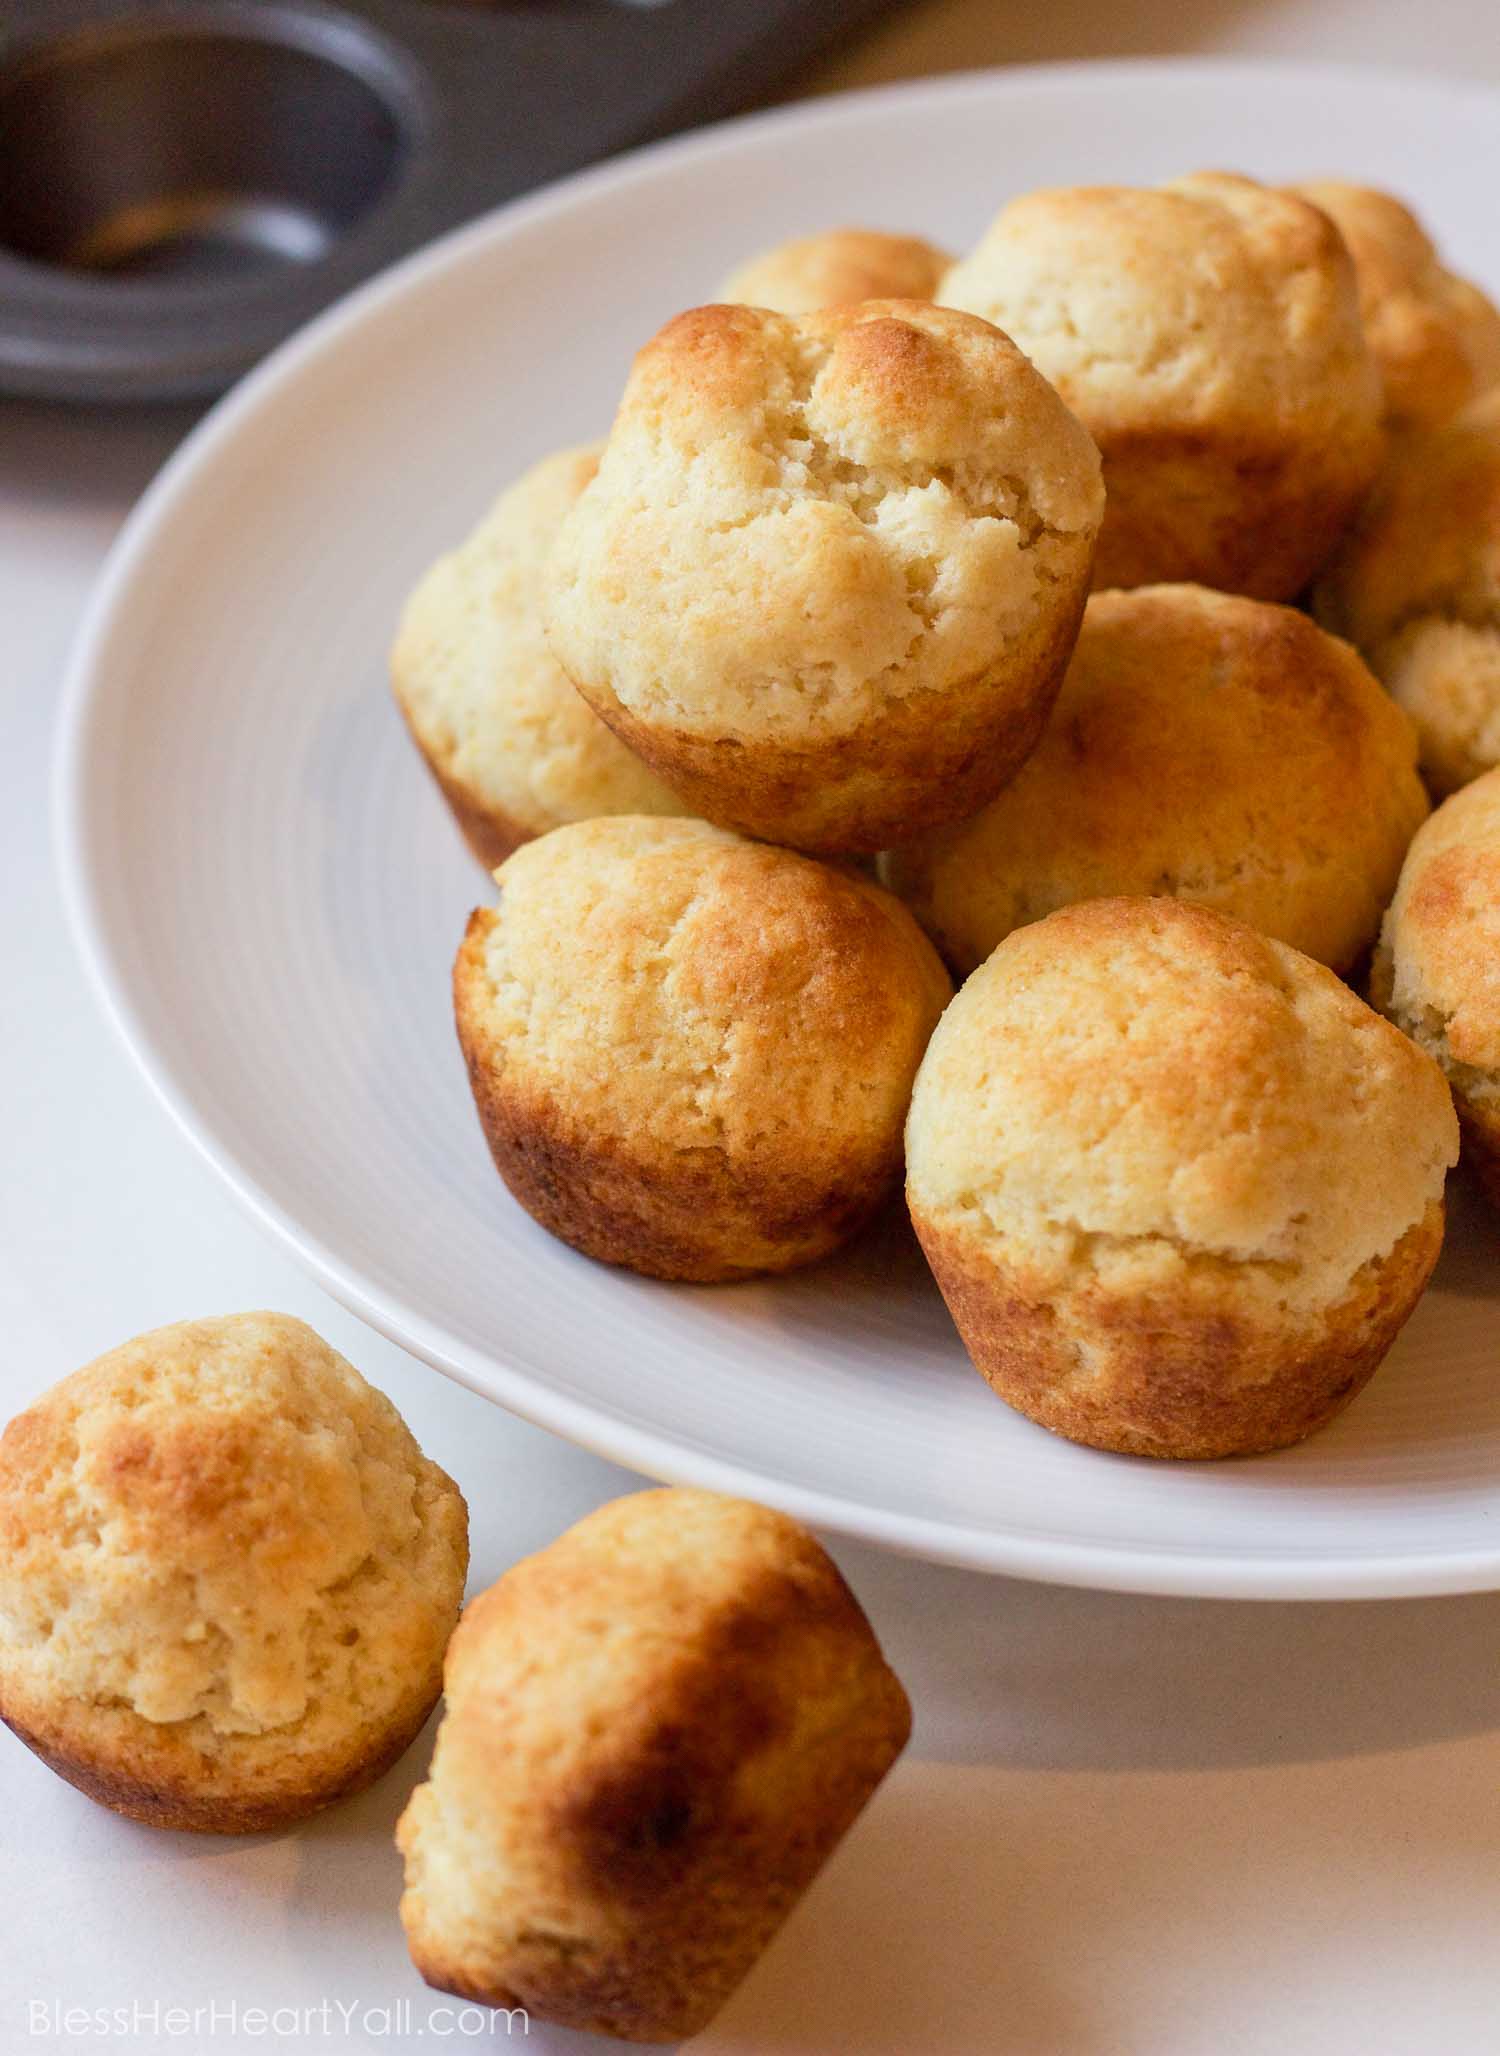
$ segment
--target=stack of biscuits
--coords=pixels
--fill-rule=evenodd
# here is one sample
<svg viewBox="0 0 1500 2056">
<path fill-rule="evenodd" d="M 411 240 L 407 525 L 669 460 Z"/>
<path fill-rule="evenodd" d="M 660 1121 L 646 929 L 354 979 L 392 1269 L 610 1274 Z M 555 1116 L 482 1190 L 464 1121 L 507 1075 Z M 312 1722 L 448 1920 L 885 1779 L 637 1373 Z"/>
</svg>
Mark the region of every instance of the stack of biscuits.
<svg viewBox="0 0 1500 2056">
<path fill-rule="evenodd" d="M 1044 1429 L 1119 1456 L 1218 1459 L 1286 1447 L 1330 1422 L 1378 1368 L 1433 1272 L 1459 1143 L 1500 1205 L 1500 316 L 1392 198 L 1340 183 L 1281 190 L 1223 174 L 1019 198 L 960 262 L 914 237 L 844 230 L 767 252 L 639 352 L 608 439 L 536 465 L 412 595 L 393 655 L 401 710 L 499 898 L 473 914 L 454 967 L 456 1022 L 485 1136 L 508 1189 L 543 1227 L 585 1254 L 665 1280 L 714 1284 L 812 1264 L 855 1235 L 904 1180 L 912 1224 L 974 1364 L 1004 1401 Z M 299 1320 L 258 1312 L 157 1329 L 60 1381 L 0 1433 L 0 1721 L 90 1798 L 156 1828 L 279 1832 L 374 1782 L 447 1698 L 430 1772 L 401 1815 L 402 1921 L 416 1968 L 445 1992 L 637 2042 L 695 2035 L 736 1989 L 898 1758 L 910 1704 L 856 1598 L 816 1540 L 786 1515 L 703 1491 L 630 1494 L 510 1569 L 458 1615 L 469 1562 L 465 1501 L 385 1398 Z"/>
<path fill-rule="evenodd" d="M 1212 1459 L 1285 1447 L 1331 1420 L 1373 1373 L 1421 1295 L 1442 1245 L 1445 1181 L 1461 1145 L 1500 1191 L 1500 314 L 1393 197 L 1334 180 L 1284 188 L 1203 172 L 1148 189 L 1084 187 L 1017 197 L 958 261 L 917 237 L 839 229 L 755 257 L 639 350 L 607 439 L 535 466 L 409 599 L 393 655 L 395 691 L 412 732 L 500 896 L 472 917 L 453 978 L 457 1026 L 485 1136 L 508 1189 L 545 1228 L 592 1257 L 676 1281 L 722 1282 L 814 1262 L 855 1234 L 904 1178 L 912 1222 L 974 1364 L 1012 1407 L 1064 1437 L 1130 1455 Z"/>
</svg>

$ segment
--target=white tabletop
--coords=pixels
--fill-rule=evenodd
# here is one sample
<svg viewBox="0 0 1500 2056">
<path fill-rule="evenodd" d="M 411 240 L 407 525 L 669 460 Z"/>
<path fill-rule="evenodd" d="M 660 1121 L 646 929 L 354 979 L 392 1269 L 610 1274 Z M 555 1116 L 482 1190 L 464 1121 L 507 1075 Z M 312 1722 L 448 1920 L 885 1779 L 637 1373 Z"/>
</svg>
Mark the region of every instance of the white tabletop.
<svg viewBox="0 0 1500 2056">
<path fill-rule="evenodd" d="M 835 1545 L 918 1708 L 913 1747 L 763 1963 L 701 2044 L 708 2056 L 1302 2056 L 1477 2056 L 1500 2048 L 1500 1596 L 1391 1604 L 1282 1606 L 1137 1600 L 987 1580 Z M 633 1479 L 504 1415 L 369 1334 L 255 1235 L 159 1112 L 94 1009 L 63 928 L 48 844 L 49 741 L 59 670 L 81 604 L 111 534 L 188 419 L 79 416 L 0 402 L 0 609 L 6 664 L 0 704 L 1 1127 L 8 1173 L 0 1184 L 0 1416 L 108 1345 L 163 1321 L 263 1304 L 303 1314 L 393 1396 L 427 1449 L 459 1478 L 472 1506 L 475 1587 Z M 291 1835 L 237 1841 L 156 1834 L 100 1812 L 0 1734 L 0 2050 L 416 2049 L 433 2041 L 505 2041 L 424 1988 L 407 1964 L 395 1912 L 400 1874 L 389 1831 L 428 1753 L 425 1738 L 375 1791 Z M 1500 76 L 1494 0 L 1182 7 L 1175 14 L 1201 49 L 1395 56 Z M 925 62 L 935 22 L 967 58 L 1004 55 L 999 9 L 939 0 L 847 64 L 848 78 L 889 75 L 904 33 Z M 1072 55 L 1106 47 L 1089 0 L 1067 0 L 1048 17 L 1081 30 Z M 534 2024 L 528 2046 L 558 2053 L 606 2046 Z M 1140 9 L 1142 47 L 1160 47 L 1159 9 Z"/>
</svg>

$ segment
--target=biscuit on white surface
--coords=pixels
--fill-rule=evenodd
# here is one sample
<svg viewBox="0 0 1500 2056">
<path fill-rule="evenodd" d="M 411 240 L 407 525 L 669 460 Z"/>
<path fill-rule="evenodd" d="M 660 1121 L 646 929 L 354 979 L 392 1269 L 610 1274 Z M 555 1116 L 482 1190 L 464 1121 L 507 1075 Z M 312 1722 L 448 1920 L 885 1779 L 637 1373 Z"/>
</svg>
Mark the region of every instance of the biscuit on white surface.
<svg viewBox="0 0 1500 2056">
<path fill-rule="evenodd" d="M 137 1337 L 52 1387 L 0 1436 L 0 1716 L 58 1774 L 106 1806 L 156 1826 L 242 1833 L 282 1826 L 371 1783 L 408 1747 L 437 1699 L 445 1644 L 459 1613 L 467 1562 L 467 1517 L 459 1490 L 419 1449 L 393 1405 L 303 1323 L 282 1314 L 258 1313 L 181 1323 Z"/>
<path fill-rule="evenodd" d="M 910 1730 L 910 1707 L 857 1602 L 818 1542 L 794 1520 L 757 1505 L 700 1491 L 658 1489 L 610 1502 L 471 1602 L 448 1653 L 445 1713 L 427 1782 L 415 1791 L 397 1831 L 407 1870 L 401 1916 L 415 1965 L 431 1985 L 471 2000 L 634 2041 L 678 2041 L 702 2030 L 741 1981 L 900 1753 Z"/>
</svg>

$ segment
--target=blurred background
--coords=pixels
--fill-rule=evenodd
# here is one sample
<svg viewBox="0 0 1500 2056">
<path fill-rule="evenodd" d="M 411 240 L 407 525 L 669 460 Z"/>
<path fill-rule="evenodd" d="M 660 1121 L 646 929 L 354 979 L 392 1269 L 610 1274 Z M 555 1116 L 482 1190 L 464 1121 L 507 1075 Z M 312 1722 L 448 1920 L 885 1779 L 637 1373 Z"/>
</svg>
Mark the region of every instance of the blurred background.
<svg viewBox="0 0 1500 2056">
<path fill-rule="evenodd" d="M 202 398 L 217 391 L 329 301 L 440 232 L 554 178 L 643 141 L 777 101 L 988 65 L 1178 54 L 1355 61 L 1500 78 L 1500 16 L 1485 0 L 1136 0 L 1057 0 L 1042 8 L 997 0 L 373 0 L 6 0 L 0 11 L 0 389 L 34 397 L 90 402 Z"/>
<path fill-rule="evenodd" d="M 1190 54 L 1270 58 L 1281 57 L 1406 66 L 1500 79 L 1500 12 L 1492 0 L 1321 0 L 1052 0 L 1045 6 L 1008 5 L 1008 0 L 918 0 L 895 9 L 810 70 L 798 90 L 830 91 L 947 71 L 1000 64 Z"/>
</svg>

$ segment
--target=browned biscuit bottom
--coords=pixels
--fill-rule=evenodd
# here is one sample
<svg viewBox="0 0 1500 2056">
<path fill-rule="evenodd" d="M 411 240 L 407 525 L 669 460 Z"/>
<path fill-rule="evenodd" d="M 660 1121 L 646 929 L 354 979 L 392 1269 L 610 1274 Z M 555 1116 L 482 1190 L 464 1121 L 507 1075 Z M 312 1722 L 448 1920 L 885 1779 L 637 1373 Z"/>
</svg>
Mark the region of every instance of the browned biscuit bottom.
<svg viewBox="0 0 1500 2056">
<path fill-rule="evenodd" d="M 1093 589 L 1183 581 L 1270 601 L 1294 600 L 1325 566 L 1347 529 L 1370 484 L 1373 464 L 1356 462 L 1341 476 L 1329 467 L 1326 457 L 1298 448 L 1238 443 L 1212 432 L 1148 431 L 1109 434 L 1099 431 L 1106 484 L 1106 509 L 1095 558 Z"/>
<path fill-rule="evenodd" d="M 699 736 L 641 720 L 611 695 L 578 689 L 617 736 L 704 817 L 745 834 L 819 855 L 874 853 L 944 823 L 964 818 L 995 797 L 1034 750 L 1050 714 L 1078 634 L 1088 590 L 1082 581 L 1074 604 L 1032 635 L 1029 648 L 1010 654 L 1004 692 L 972 679 L 893 703 L 859 732 L 817 744 L 799 745 Z"/>
<path fill-rule="evenodd" d="M 545 1097 L 508 1087 L 503 1066 L 496 1064 L 484 1024 L 482 945 L 492 915 L 482 910 L 473 916 L 454 971 L 455 1018 L 477 1111 L 497 1171 L 513 1197 L 549 1232 L 590 1257 L 651 1276 L 679 1282 L 720 1283 L 804 1266 L 832 1252 L 864 1226 L 897 1184 L 901 1169 L 899 1142 L 877 1163 L 850 1160 L 824 1181 L 789 1165 L 733 1165 L 720 1150 L 705 1149 L 650 1156 L 635 1153 L 617 1139 L 590 1134 Z"/>
<path fill-rule="evenodd" d="M 83 1733 L 84 1720 L 27 1718 L 11 1704 L 0 1706 L 0 1719 L 52 1771 L 95 1802 L 127 1818 L 156 1828 L 214 1834 L 248 1834 L 282 1829 L 370 1787 L 399 1760 L 417 1736 L 440 1697 L 440 1679 L 434 1678 L 424 1699 L 405 1719 L 336 1765 L 325 1761 L 305 1783 L 255 1791 L 255 1772 L 245 1772 L 238 1790 L 220 1766 L 205 1774 L 202 1755 L 184 1737 L 192 1722 L 156 1724 L 117 1708 L 110 1752 L 101 1752 L 96 1735 Z M 90 1726 L 98 1720 L 97 1709 L 83 1708 Z"/>
<path fill-rule="evenodd" d="M 1268 1452 L 1304 1440 L 1340 1412 L 1370 1379 L 1420 1298 L 1442 1247 L 1443 1205 L 1436 1201 L 1385 1257 L 1364 1266 L 1344 1300 L 1308 1321 L 1273 1325 L 1235 1305 L 1235 1264 L 1207 1258 L 1178 1298 L 1130 1297 L 1090 1284 L 1055 1298 L 1036 1278 L 976 1251 L 966 1237 L 912 1214 L 918 1236 L 970 1356 L 993 1389 L 1014 1409 L 1069 1440 L 1116 1453 L 1201 1460 Z"/>
<path fill-rule="evenodd" d="M 727 1501 L 719 1516 L 702 1493 L 639 1494 L 601 1510 L 472 1602 L 449 1653 L 447 1705 L 428 1784 L 415 1792 L 396 1834 L 408 1868 L 401 1915 L 413 1959 L 427 1982 L 464 1998 L 630 2041 L 678 2041 L 703 2030 L 732 1994 L 886 1775 L 910 1735 L 911 1707 L 851 1592 L 813 1538 L 770 1510 Z M 600 1659 L 600 1620 L 608 1621 L 608 1654 Z"/>
</svg>

